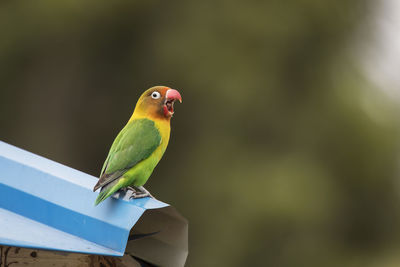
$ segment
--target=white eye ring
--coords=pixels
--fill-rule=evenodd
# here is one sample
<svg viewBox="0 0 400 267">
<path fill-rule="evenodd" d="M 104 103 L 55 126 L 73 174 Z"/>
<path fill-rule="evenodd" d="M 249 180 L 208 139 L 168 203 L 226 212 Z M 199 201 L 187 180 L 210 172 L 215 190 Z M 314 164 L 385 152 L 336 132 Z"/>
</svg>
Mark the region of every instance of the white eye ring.
<svg viewBox="0 0 400 267">
<path fill-rule="evenodd" d="M 159 92 L 155 91 L 151 94 L 151 97 L 154 99 L 158 99 L 162 96 L 161 95 Z"/>
</svg>

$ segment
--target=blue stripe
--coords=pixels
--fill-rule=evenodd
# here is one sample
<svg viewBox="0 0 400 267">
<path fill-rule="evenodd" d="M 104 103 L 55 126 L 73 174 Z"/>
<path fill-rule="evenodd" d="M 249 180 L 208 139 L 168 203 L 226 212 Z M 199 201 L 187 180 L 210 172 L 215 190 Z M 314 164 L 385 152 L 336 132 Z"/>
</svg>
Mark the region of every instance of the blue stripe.
<svg viewBox="0 0 400 267">
<path fill-rule="evenodd" d="M 112 225 L 85 215 L 55 204 L 0 183 L 0 206 L 3 208 L 28 218 L 65 232 L 120 252 L 124 251 L 129 232 L 124 229 L 119 228 Z"/>
</svg>

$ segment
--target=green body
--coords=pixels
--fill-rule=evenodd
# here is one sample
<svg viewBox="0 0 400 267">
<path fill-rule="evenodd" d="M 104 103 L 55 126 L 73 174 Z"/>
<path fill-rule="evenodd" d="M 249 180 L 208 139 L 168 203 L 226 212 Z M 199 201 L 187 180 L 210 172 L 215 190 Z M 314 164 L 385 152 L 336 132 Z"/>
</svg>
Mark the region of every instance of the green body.
<svg viewBox="0 0 400 267">
<path fill-rule="evenodd" d="M 165 151 L 166 145 L 162 145 L 163 139 L 157 126 L 155 121 L 144 118 L 131 120 L 120 132 L 113 143 L 102 169 L 99 181 L 94 190 L 102 187 L 101 192 L 97 198 L 95 204 L 96 205 L 110 196 L 123 187 L 132 186 L 140 186 L 144 185 L 152 173 Z"/>
</svg>

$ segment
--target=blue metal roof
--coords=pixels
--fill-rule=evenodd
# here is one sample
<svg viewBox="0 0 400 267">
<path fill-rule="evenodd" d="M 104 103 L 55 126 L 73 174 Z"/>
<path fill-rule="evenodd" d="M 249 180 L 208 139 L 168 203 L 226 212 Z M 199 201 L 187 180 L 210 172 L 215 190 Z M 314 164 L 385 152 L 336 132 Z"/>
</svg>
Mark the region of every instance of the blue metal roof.
<svg viewBox="0 0 400 267">
<path fill-rule="evenodd" d="M 117 198 L 109 198 L 98 206 L 93 206 L 98 193 L 91 190 L 97 181 L 97 178 L 0 141 L 0 244 L 5 245 L 59 250 L 63 251 L 118 256 L 123 256 L 130 230 L 146 210 L 165 207 L 169 205 L 149 197 L 130 201 L 128 196 L 122 195 Z"/>
</svg>

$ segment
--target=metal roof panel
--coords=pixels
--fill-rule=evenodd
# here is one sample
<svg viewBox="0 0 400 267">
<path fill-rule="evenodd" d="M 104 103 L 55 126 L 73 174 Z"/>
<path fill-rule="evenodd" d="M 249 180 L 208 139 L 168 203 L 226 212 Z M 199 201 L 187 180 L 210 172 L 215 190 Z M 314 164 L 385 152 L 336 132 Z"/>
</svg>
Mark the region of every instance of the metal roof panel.
<svg viewBox="0 0 400 267">
<path fill-rule="evenodd" d="M 98 193 L 92 192 L 93 185 L 97 182 L 97 178 L 0 141 L 0 244 L 77 252 L 119 256 L 123 254 L 130 230 L 147 209 L 155 209 L 165 207 L 169 205 L 149 197 L 130 201 L 128 196 L 121 193 L 117 199 L 113 197 L 106 200 L 98 206 L 93 206 Z M 44 237 L 39 239 L 38 235 Z M 56 242 L 60 239 L 66 240 Z"/>
</svg>

